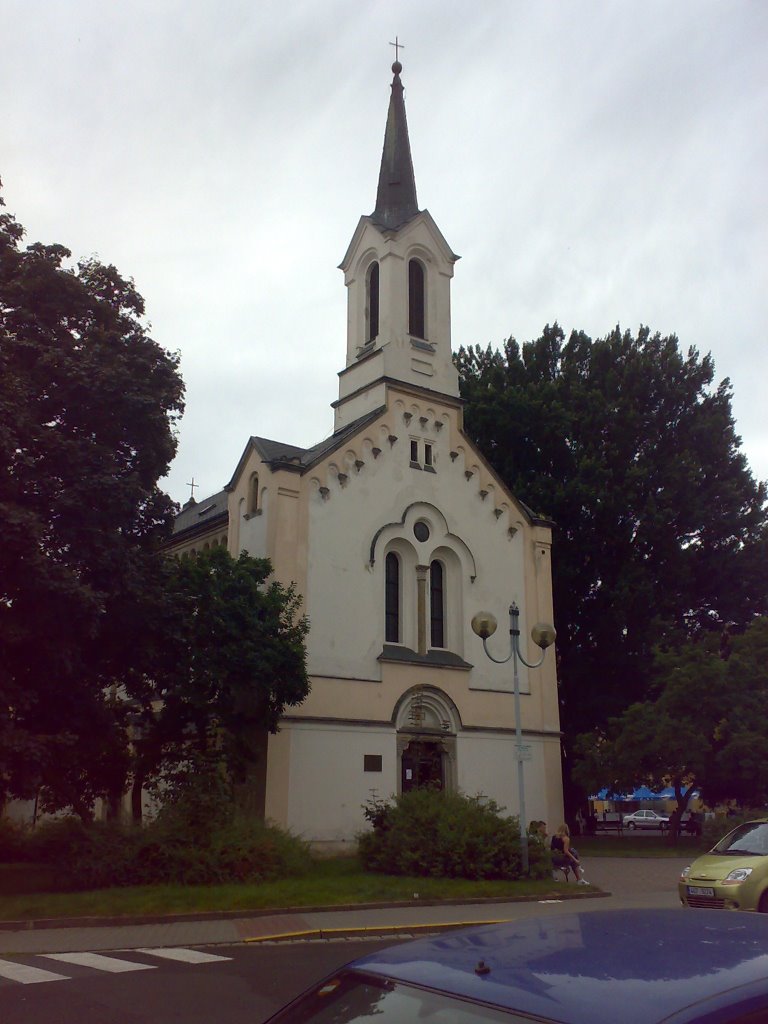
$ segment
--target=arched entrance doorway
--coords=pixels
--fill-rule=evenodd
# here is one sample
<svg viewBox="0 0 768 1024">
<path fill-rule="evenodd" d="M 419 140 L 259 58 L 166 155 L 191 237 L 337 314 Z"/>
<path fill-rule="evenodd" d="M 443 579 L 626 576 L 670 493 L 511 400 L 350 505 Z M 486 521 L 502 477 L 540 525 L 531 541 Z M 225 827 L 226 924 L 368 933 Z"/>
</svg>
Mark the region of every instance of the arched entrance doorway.
<svg viewBox="0 0 768 1024">
<path fill-rule="evenodd" d="M 434 687 L 418 686 L 404 694 L 396 709 L 397 742 L 400 767 L 400 792 L 427 786 L 441 790 L 455 788 L 456 768 L 456 736 L 459 726 L 458 713 L 452 701 L 443 693 Z"/>
<path fill-rule="evenodd" d="M 412 737 L 403 750 L 401 756 L 401 792 L 407 792 L 413 788 L 428 787 L 441 790 L 445 788 L 444 746 L 441 739 L 433 739 L 426 735 Z"/>
</svg>

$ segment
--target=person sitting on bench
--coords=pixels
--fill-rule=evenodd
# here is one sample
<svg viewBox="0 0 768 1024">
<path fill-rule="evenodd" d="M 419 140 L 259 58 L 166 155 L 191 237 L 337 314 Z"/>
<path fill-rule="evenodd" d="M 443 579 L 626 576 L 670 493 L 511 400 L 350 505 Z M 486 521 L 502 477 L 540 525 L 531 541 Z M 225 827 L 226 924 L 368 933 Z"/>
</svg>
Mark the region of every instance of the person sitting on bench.
<svg viewBox="0 0 768 1024">
<path fill-rule="evenodd" d="M 570 832 L 567 824 L 563 823 L 559 827 L 556 834 L 551 838 L 551 853 L 554 866 L 563 871 L 567 882 L 569 876 L 569 872 L 573 871 L 578 884 L 588 884 L 582 875 L 578 855 L 570 844 Z"/>
</svg>

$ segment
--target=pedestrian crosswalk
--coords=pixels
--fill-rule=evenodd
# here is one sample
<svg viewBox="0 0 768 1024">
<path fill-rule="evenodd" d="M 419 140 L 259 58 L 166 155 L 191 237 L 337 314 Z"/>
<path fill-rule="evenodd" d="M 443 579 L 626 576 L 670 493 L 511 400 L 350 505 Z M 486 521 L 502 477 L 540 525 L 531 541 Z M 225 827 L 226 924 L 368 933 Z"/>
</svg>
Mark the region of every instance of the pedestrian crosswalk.
<svg viewBox="0 0 768 1024">
<path fill-rule="evenodd" d="M 67 976 L 25 964 L 8 961 L 0 961 L 0 977 L 23 984 L 31 984 L 63 980 L 67 980 Z"/>
<path fill-rule="evenodd" d="M 90 952 L 45 954 L 46 958 L 77 966 L 89 967 L 93 969 L 110 973 L 122 973 L 134 971 L 156 969 L 156 965 L 124 960 L 116 957 Z"/>
<path fill-rule="evenodd" d="M 154 959 L 194 965 L 199 965 L 231 960 L 229 957 L 188 948 L 158 947 L 102 953 L 88 952 L 69 952 L 41 954 L 25 957 L 25 962 L 0 959 L 0 979 L 25 985 L 67 980 L 71 979 L 72 975 L 48 969 L 41 964 L 47 961 L 53 961 L 58 965 L 65 965 L 58 970 L 66 970 L 67 965 L 88 970 L 114 974 L 157 969 L 159 964 L 150 962 Z M 132 959 L 137 955 L 142 959 Z M 82 970 L 77 974 L 82 978 Z"/>
</svg>

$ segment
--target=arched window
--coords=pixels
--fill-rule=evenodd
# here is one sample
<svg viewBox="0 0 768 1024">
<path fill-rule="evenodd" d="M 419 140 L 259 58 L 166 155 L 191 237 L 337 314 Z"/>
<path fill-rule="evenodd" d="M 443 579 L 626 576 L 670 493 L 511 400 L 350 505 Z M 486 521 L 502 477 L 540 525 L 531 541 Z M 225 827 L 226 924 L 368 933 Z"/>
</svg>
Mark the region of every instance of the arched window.
<svg viewBox="0 0 768 1024">
<path fill-rule="evenodd" d="M 248 507 L 248 513 L 251 515 L 255 514 L 258 510 L 259 506 L 258 502 L 259 496 L 259 481 L 258 474 L 254 473 L 251 477 L 249 486 Z"/>
<path fill-rule="evenodd" d="M 415 259 L 410 259 L 408 266 L 409 323 L 409 334 L 422 339 L 426 337 L 425 332 L 425 272 L 422 263 Z"/>
<path fill-rule="evenodd" d="M 430 566 L 430 608 L 431 648 L 445 648 L 445 615 L 444 578 L 443 565 L 435 559 Z"/>
<path fill-rule="evenodd" d="M 391 551 L 385 558 L 385 643 L 400 643 L 400 562 L 398 556 Z"/>
<path fill-rule="evenodd" d="M 367 279 L 367 297 L 366 312 L 367 318 L 366 343 L 375 340 L 379 332 L 379 262 L 373 262 L 368 270 Z"/>
</svg>

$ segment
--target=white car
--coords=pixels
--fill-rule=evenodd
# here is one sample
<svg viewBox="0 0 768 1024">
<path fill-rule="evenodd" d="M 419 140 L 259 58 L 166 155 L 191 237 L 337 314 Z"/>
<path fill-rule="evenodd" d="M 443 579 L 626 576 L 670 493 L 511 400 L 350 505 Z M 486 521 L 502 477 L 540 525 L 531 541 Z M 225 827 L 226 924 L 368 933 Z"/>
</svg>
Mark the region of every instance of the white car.
<svg viewBox="0 0 768 1024">
<path fill-rule="evenodd" d="M 660 829 L 663 831 L 669 827 L 669 818 L 659 814 L 651 810 L 639 810 L 623 817 L 623 827 L 632 830 L 636 828 L 649 829 Z"/>
</svg>

